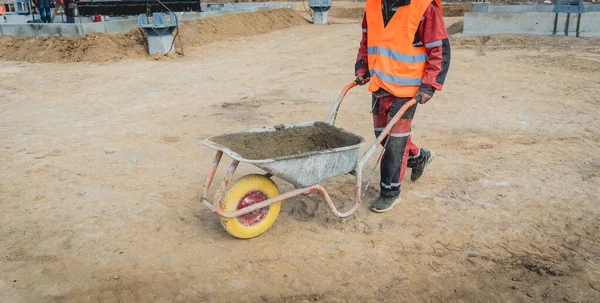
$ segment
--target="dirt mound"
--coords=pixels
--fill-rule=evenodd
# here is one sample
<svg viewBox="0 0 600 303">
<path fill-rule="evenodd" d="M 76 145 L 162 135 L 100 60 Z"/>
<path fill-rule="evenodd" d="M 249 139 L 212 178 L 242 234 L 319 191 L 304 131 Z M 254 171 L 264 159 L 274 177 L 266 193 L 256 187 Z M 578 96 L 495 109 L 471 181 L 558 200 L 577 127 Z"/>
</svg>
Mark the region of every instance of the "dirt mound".
<svg viewBox="0 0 600 303">
<path fill-rule="evenodd" d="M 79 37 L 34 37 L 12 36 L 0 36 L 0 44 L 4 46 L 0 50 L 0 59 L 5 60 L 40 62 L 74 62 L 87 61 L 96 62 L 113 61 L 125 58 L 142 57 L 146 54 L 141 34 L 133 31 L 128 33 L 116 35 L 94 34 L 90 34 Z"/>
<path fill-rule="evenodd" d="M 308 24 L 304 18 L 294 11 L 289 9 L 279 9 L 273 10 L 242 14 L 238 14 L 212 18 L 207 18 L 184 22 L 181 27 L 181 31 L 184 47 L 190 45 L 198 45 L 227 39 L 231 38 L 263 34 L 276 30 L 286 29 L 296 26 Z"/>
<path fill-rule="evenodd" d="M 470 3 L 452 3 L 448 4 L 443 4 L 443 7 L 444 17 L 463 17 L 465 12 L 469 12 L 471 7 Z"/>
<path fill-rule="evenodd" d="M 464 32 L 463 31 L 464 23 L 463 21 L 460 21 L 456 22 L 447 27 L 447 31 L 448 35 L 451 35 Z"/>
<path fill-rule="evenodd" d="M 28 61 L 33 62 L 103 62 L 146 57 L 151 58 L 146 54 L 144 39 L 136 29 L 127 33 L 114 35 L 99 34 L 90 34 L 78 37 L 34 37 L 12 36 L 0 36 L 0 60 Z M 286 9 L 273 10 L 223 16 L 183 22 L 180 28 L 183 47 L 195 46 L 231 38 L 262 34 L 275 30 L 284 29 L 299 25 L 307 24 L 305 20 L 292 10 Z"/>
<path fill-rule="evenodd" d="M 354 7 L 338 7 L 334 5 L 330 10 L 328 14 L 332 17 L 336 18 L 355 19 L 362 19 L 364 15 L 365 9 L 364 11 L 364 6 Z"/>
</svg>

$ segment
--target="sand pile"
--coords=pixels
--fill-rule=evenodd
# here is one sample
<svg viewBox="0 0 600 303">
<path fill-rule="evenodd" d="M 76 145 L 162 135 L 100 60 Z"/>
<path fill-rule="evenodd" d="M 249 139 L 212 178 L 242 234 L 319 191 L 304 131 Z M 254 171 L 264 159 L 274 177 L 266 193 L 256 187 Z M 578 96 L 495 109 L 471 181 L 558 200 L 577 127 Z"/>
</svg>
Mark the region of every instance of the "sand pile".
<svg viewBox="0 0 600 303">
<path fill-rule="evenodd" d="M 0 36 L 0 60 L 28 61 L 33 62 L 104 62 L 147 57 L 144 40 L 138 30 L 133 30 L 128 33 L 115 35 L 97 34 L 90 34 L 78 37 L 34 37 L 12 36 Z M 267 33 L 274 30 L 284 29 L 299 25 L 307 24 L 304 19 L 292 10 L 286 9 L 274 10 L 224 16 L 184 22 L 180 25 L 183 47 L 195 46 L 231 38 Z"/>
<path fill-rule="evenodd" d="M 345 133 L 327 123 L 317 122 L 314 125 L 282 129 L 266 132 L 244 133 L 238 133 L 218 136 L 211 139 L 215 142 L 229 148 L 233 151 L 248 159 L 256 160 L 273 158 L 283 156 L 295 155 L 308 152 L 320 151 L 353 145 L 361 143 L 361 138 L 355 135 L 349 133 Z"/>
<path fill-rule="evenodd" d="M 184 47 L 194 45 L 203 44 L 226 39 L 267 33 L 275 30 L 279 30 L 307 24 L 307 21 L 297 13 L 289 9 L 274 10 L 243 14 L 238 14 L 219 17 L 202 19 L 184 22 L 181 27 L 181 31 Z"/>
<path fill-rule="evenodd" d="M 443 4 L 443 7 L 444 17 L 460 17 L 464 16 L 465 12 L 469 12 L 471 7 L 471 3 L 449 3 L 447 4 Z"/>
<path fill-rule="evenodd" d="M 343 7 L 337 6 L 334 4 L 330 10 L 328 14 L 332 17 L 336 18 L 355 19 L 362 19 L 364 15 L 364 6 L 348 7 Z"/>
<path fill-rule="evenodd" d="M 94 33 L 79 37 L 34 37 L 12 36 L 0 36 L 0 44 L 4 46 L 0 51 L 0 59 L 5 60 L 40 62 L 78 62 L 83 61 L 96 62 L 115 61 L 120 59 L 129 58 L 142 57 L 146 55 L 144 44 L 141 35 L 137 32 L 133 31 L 125 34 L 114 35 L 98 34 Z"/>
<path fill-rule="evenodd" d="M 464 25 L 464 21 L 459 21 L 451 24 L 446 28 L 448 35 L 452 35 L 463 32 Z"/>
</svg>

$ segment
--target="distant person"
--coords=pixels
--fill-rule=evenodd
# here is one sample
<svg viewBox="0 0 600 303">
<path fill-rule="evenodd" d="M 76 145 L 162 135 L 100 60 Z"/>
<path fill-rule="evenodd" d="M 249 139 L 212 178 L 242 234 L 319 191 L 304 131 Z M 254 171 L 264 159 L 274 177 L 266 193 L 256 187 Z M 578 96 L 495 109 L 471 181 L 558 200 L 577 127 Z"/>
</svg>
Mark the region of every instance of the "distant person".
<svg viewBox="0 0 600 303">
<path fill-rule="evenodd" d="M 75 18 L 74 14 L 75 2 L 74 0 L 64 0 L 63 3 L 63 7 L 65 14 L 67 23 L 75 23 Z"/>
<path fill-rule="evenodd" d="M 372 93 L 372 110 L 375 134 L 379 135 L 391 119 L 408 100 L 415 98 L 421 105 L 427 102 L 433 97 L 435 90 L 441 90 L 450 65 L 450 47 L 439 0 L 367 0 L 362 27 L 362 37 L 355 67 L 355 74 L 359 83 L 363 85 L 370 81 L 369 89 Z M 380 196 L 373 202 L 371 210 L 375 212 L 387 212 L 400 202 L 400 187 L 407 167 L 411 168 L 411 178 L 414 182 L 420 178 L 435 155 L 432 150 L 417 147 L 411 140 L 411 123 L 416 110 L 416 105 L 408 109 L 391 131 L 390 135 L 382 143 L 386 148 L 380 167 Z"/>
<path fill-rule="evenodd" d="M 50 23 L 51 21 L 51 13 L 50 0 L 38 0 L 37 5 L 39 12 L 40 16 L 40 20 L 45 23 Z"/>
<path fill-rule="evenodd" d="M 0 17 L 1 15 L 6 23 L 5 5 L 4 4 L 0 4 Z"/>
</svg>

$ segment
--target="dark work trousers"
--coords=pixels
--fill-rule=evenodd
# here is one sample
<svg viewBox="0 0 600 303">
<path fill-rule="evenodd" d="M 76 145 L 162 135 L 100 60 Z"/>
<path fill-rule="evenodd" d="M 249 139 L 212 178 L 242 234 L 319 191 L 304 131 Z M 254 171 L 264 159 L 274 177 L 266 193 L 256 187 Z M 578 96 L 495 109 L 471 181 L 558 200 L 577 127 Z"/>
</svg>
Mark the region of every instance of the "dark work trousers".
<svg viewBox="0 0 600 303">
<path fill-rule="evenodd" d="M 387 138 L 382 141 L 385 151 L 380 166 L 380 195 L 383 197 L 394 197 L 400 195 L 400 186 L 405 174 L 409 157 L 418 157 L 420 153 L 420 149 L 412 143 L 411 136 L 411 123 L 416 110 L 416 104 L 407 110 L 398 122 L 392 129 Z M 412 99 L 412 97 L 400 98 L 384 93 L 373 93 L 372 102 L 372 110 L 375 135 L 378 136 L 387 125 L 392 118 L 406 102 Z"/>
<path fill-rule="evenodd" d="M 37 5 L 39 12 L 41 21 L 45 23 L 50 23 L 51 21 L 51 13 L 50 0 L 38 0 Z"/>
<path fill-rule="evenodd" d="M 75 23 L 75 19 L 74 12 L 75 1 L 73 0 L 64 0 L 64 10 L 66 18 L 67 23 Z"/>
</svg>

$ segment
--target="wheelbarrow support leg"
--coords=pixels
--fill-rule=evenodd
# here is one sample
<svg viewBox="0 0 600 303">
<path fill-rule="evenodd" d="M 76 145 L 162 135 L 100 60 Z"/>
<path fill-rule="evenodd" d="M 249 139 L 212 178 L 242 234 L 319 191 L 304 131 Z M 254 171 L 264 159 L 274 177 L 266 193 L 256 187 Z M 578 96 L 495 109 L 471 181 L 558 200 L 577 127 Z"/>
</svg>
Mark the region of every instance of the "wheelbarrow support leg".
<svg viewBox="0 0 600 303">
<path fill-rule="evenodd" d="M 225 177 L 221 184 L 221 186 L 217 193 L 215 194 L 214 199 L 213 205 L 214 209 L 220 209 L 220 201 L 222 197 L 222 195 L 225 191 L 226 190 L 233 175 L 239 164 L 239 161 L 235 160 L 233 160 L 229 167 L 229 168 Z"/>
<path fill-rule="evenodd" d="M 212 208 L 212 205 L 205 200 L 204 197 L 206 197 L 212 183 L 215 174 L 222 157 L 223 153 L 222 151 L 217 151 L 215 156 L 213 160 L 211 168 L 206 178 L 202 191 L 200 199 L 204 202 L 203 203 L 210 208 Z"/>
<path fill-rule="evenodd" d="M 348 217 L 354 214 L 360 205 L 361 201 L 361 172 L 357 169 L 356 179 L 355 194 L 355 201 L 352 207 L 347 211 L 342 213 L 337 209 L 332 200 L 325 189 L 325 188 L 320 185 L 315 185 L 316 189 L 319 191 L 323 198 L 328 204 L 331 210 L 337 217 L 344 218 Z"/>
</svg>

